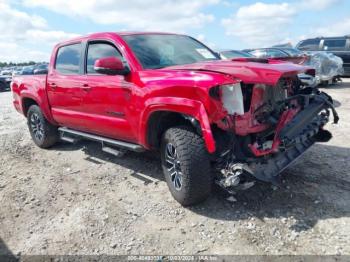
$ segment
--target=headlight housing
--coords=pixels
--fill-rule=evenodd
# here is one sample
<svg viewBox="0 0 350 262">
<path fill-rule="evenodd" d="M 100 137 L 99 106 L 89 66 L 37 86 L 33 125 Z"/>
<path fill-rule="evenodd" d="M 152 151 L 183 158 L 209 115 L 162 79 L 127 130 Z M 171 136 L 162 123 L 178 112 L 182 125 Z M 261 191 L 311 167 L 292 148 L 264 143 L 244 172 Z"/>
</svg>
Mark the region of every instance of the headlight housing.
<svg viewBox="0 0 350 262">
<path fill-rule="evenodd" d="M 235 115 L 233 114 L 242 115 L 244 114 L 244 104 L 242 90 L 240 82 L 235 84 L 231 84 L 225 85 L 220 86 L 221 92 L 221 97 L 223 105 L 223 106 L 230 115 Z"/>
</svg>

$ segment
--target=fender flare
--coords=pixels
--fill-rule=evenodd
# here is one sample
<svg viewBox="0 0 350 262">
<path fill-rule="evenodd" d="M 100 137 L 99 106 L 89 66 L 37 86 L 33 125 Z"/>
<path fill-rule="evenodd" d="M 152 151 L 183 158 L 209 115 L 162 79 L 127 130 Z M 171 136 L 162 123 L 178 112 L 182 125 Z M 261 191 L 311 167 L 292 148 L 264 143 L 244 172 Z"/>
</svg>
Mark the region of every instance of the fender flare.
<svg viewBox="0 0 350 262">
<path fill-rule="evenodd" d="M 53 118 L 49 107 L 47 101 L 42 101 L 44 100 L 39 97 L 41 96 L 36 96 L 29 92 L 23 91 L 21 91 L 20 94 L 20 103 L 21 111 L 24 115 L 24 110 L 23 105 L 25 99 L 30 99 L 35 101 L 36 103 L 40 108 L 43 114 L 48 121 L 53 124 L 57 124 L 54 120 Z M 47 106 L 45 106 L 45 103 L 47 103 Z"/>
<path fill-rule="evenodd" d="M 160 111 L 166 111 L 180 113 L 185 114 L 194 118 L 199 122 L 202 133 L 207 149 L 209 153 L 214 153 L 216 150 L 216 146 L 214 137 L 212 133 L 208 116 L 204 106 L 200 101 L 192 100 L 187 98 L 165 97 L 149 98 L 145 103 L 145 107 L 146 109 L 142 112 L 139 125 L 140 135 L 139 140 L 146 148 L 150 148 L 147 142 L 147 129 L 149 117 L 155 112 Z"/>
</svg>

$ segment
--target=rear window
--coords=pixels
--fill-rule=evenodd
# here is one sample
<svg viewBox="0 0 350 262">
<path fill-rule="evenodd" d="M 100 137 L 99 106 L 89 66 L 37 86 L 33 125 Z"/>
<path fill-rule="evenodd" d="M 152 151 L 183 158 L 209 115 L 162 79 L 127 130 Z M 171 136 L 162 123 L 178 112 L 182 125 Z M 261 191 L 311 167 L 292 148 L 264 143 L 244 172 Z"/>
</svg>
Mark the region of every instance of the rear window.
<svg viewBox="0 0 350 262">
<path fill-rule="evenodd" d="M 303 50 L 311 51 L 315 51 L 319 50 L 320 39 L 308 39 L 303 41 L 298 45 L 298 49 Z"/>
<path fill-rule="evenodd" d="M 57 55 L 55 67 L 57 71 L 63 74 L 71 75 L 75 75 L 79 74 L 80 63 L 81 59 L 81 44 L 79 43 L 80 44 L 75 44 L 64 46 L 59 48 Z"/>
<path fill-rule="evenodd" d="M 345 48 L 346 44 L 346 39 L 326 39 L 324 40 L 323 49 L 327 51 L 328 50 L 341 50 Z"/>
</svg>

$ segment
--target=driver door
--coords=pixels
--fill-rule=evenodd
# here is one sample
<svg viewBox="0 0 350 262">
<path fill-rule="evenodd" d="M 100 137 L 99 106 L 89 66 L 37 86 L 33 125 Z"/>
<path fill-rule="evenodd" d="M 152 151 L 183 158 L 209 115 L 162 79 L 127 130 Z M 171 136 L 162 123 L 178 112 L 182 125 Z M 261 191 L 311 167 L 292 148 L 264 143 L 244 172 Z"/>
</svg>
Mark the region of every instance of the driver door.
<svg viewBox="0 0 350 262">
<path fill-rule="evenodd" d="M 111 43 L 107 41 L 98 41 L 88 42 L 86 49 L 85 70 L 86 76 L 83 89 L 84 93 L 82 100 L 83 107 L 85 126 L 89 131 L 104 136 L 131 142 L 136 142 L 136 135 L 132 133 L 129 121 L 129 111 L 131 95 L 133 86 L 131 82 L 126 81 L 125 76 L 121 75 L 104 75 L 97 73 L 94 69 L 94 64 L 96 60 L 107 57 L 116 57 L 122 60 L 124 59 L 118 49 Z"/>
</svg>

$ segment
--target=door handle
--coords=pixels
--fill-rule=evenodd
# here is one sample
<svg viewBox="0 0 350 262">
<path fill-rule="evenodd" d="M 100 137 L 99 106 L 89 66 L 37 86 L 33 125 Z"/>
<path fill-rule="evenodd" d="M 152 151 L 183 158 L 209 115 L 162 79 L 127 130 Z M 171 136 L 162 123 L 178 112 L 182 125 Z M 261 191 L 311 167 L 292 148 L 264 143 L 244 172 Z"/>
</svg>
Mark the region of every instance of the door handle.
<svg viewBox="0 0 350 262">
<path fill-rule="evenodd" d="M 57 85 L 54 83 L 50 83 L 50 87 L 53 89 L 57 88 Z"/>
<path fill-rule="evenodd" d="M 82 89 L 85 91 L 90 91 L 90 88 L 88 84 L 83 84 Z"/>
</svg>

